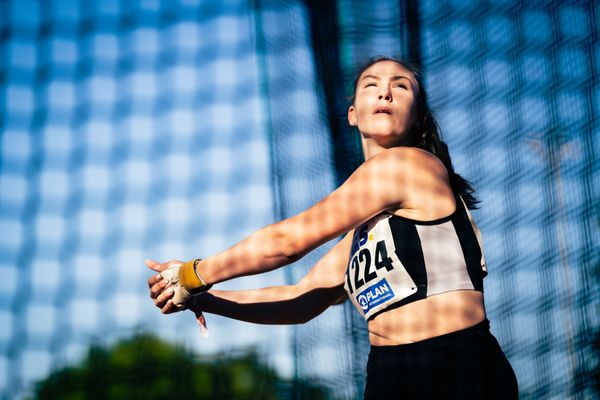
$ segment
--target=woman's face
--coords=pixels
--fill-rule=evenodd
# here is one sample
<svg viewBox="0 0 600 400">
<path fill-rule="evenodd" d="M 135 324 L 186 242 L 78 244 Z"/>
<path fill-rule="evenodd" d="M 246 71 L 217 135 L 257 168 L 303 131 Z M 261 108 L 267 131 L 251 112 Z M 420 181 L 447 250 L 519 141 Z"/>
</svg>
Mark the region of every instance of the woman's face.
<svg viewBox="0 0 600 400">
<path fill-rule="evenodd" d="M 380 145 L 387 148 L 400 144 L 405 139 L 416 119 L 418 89 L 418 85 L 412 73 L 395 61 L 381 61 L 372 65 L 363 72 L 359 78 L 356 89 L 354 104 L 348 109 L 348 120 L 351 125 L 357 127 L 365 139 L 373 139 Z"/>
</svg>

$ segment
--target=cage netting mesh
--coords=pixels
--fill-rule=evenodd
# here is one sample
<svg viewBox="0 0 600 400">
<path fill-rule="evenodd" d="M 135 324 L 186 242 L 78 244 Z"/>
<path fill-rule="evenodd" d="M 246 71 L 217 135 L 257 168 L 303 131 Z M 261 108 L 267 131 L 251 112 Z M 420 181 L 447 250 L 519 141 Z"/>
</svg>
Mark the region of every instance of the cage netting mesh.
<svg viewBox="0 0 600 400">
<path fill-rule="evenodd" d="M 277 398 L 310 398 L 317 386 L 321 397 L 336 399 L 362 399 L 369 343 L 365 323 L 349 303 L 332 307 L 308 323 L 292 327 L 254 325 L 207 314 L 211 337 L 202 339 L 191 315 L 162 316 L 148 299 L 144 259 L 189 259 L 217 253 L 264 225 L 300 212 L 331 192 L 363 161 L 357 132 L 347 127 L 346 114 L 356 67 L 372 56 L 385 55 L 409 60 L 420 66 L 433 108 L 457 171 L 473 182 L 482 207 L 473 214 L 483 232 L 489 275 L 485 280 L 486 306 L 491 328 L 516 371 L 521 399 L 598 399 L 600 345 L 598 168 L 600 95 L 598 26 L 600 5 L 592 1 L 365 1 L 201 0 L 158 1 L 13 0 L 0 2 L 0 276 L 0 398 L 25 398 L 35 394 L 35 384 L 57 370 L 80 362 L 90 345 L 106 346 L 147 331 L 216 362 L 247 346 L 284 378 L 276 389 Z M 328 244 L 287 268 L 222 284 L 223 289 L 246 289 L 297 282 L 333 243 Z"/>
</svg>

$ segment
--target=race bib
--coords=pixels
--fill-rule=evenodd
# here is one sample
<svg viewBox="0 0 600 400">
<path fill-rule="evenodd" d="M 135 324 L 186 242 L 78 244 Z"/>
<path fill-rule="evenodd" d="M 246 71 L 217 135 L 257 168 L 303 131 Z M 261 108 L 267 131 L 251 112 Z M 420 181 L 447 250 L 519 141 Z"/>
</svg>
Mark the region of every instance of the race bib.
<svg viewBox="0 0 600 400">
<path fill-rule="evenodd" d="M 355 230 L 344 286 L 351 300 L 365 319 L 393 304 L 411 295 L 417 291 L 416 284 L 398 258 L 389 222 L 390 215 L 380 215 L 367 222 Z"/>
</svg>

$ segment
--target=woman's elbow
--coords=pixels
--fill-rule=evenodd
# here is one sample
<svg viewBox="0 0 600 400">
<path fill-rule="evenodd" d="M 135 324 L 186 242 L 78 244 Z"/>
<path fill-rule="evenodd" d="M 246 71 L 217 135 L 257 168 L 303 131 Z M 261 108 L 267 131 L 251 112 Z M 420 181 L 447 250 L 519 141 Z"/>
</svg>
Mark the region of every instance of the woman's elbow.
<svg viewBox="0 0 600 400">
<path fill-rule="evenodd" d="M 303 256 L 307 254 L 309 250 L 307 245 L 306 245 L 301 232 L 295 232 L 284 224 L 273 224 L 270 232 L 271 242 L 274 246 L 273 251 L 275 253 L 275 257 L 284 259 L 286 264 L 290 264 L 300 260 Z"/>
</svg>

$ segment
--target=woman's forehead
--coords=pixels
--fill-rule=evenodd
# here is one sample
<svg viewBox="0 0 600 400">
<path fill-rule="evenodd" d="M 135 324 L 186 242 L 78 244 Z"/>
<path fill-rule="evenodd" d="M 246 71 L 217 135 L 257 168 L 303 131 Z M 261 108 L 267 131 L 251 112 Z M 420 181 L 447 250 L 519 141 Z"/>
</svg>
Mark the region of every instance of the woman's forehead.
<svg viewBox="0 0 600 400">
<path fill-rule="evenodd" d="M 406 68 L 402 65 L 397 62 L 389 60 L 386 60 L 377 62 L 369 67 L 363 71 L 359 79 L 360 82 L 365 76 L 370 75 L 385 77 L 398 76 L 404 76 L 411 80 L 412 82 L 416 82 L 413 73 Z"/>
</svg>

